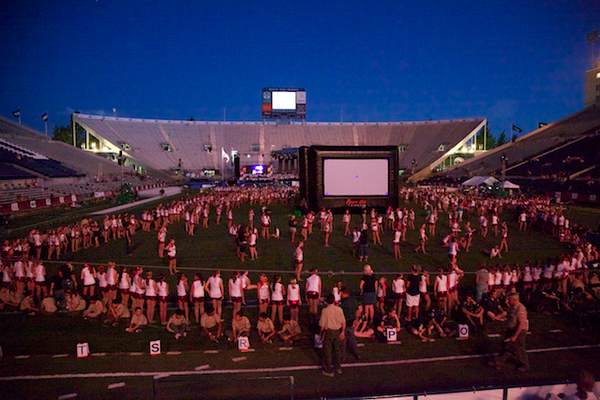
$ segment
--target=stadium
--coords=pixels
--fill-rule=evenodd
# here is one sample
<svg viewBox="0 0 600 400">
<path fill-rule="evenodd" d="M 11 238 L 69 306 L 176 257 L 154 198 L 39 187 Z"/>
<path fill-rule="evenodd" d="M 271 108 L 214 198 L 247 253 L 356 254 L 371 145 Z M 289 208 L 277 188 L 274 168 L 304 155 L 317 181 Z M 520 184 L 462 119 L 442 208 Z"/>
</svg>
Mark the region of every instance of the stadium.
<svg viewBox="0 0 600 400">
<path fill-rule="evenodd" d="M 2 229 L 4 286 L 8 289 L 14 276 L 13 242 L 32 241 L 33 259 L 42 258 L 48 278 L 69 262 L 77 279 L 87 262 L 97 266 L 113 261 L 120 267 L 168 274 L 167 261 L 157 257 L 155 229 L 126 229 L 75 250 L 69 246 L 53 260 L 49 251 L 54 230 L 70 234 L 83 219 L 103 223 L 103 215 L 134 215 L 138 219 L 174 204 L 207 204 L 206 225 L 192 235 L 180 217 L 167 217 L 169 237 L 178 242 L 177 266 L 190 280 L 195 272 L 208 276 L 218 269 L 226 276 L 245 269 L 254 284 L 262 274 L 281 274 L 286 282 L 293 276 L 294 241 L 290 241 L 289 222 L 293 214 L 300 224 L 309 211 L 323 209 L 320 199 L 334 197 L 349 205 L 354 198 L 361 207 L 352 210 L 353 225 L 374 208 L 383 216 L 387 210 L 374 201 L 388 195 L 387 191 L 363 194 L 357 186 L 346 193 L 329 195 L 324 181 L 320 195 L 301 203 L 311 181 L 325 179 L 327 172 L 311 175 L 316 166 L 301 148 L 343 152 L 328 159 L 371 160 L 383 157 L 390 161 L 381 173 L 398 187 L 391 209 L 415 209 L 417 227 L 430 219 L 429 202 L 439 205 L 438 233 L 430 236 L 427 254 L 414 251 L 419 242 L 418 228 L 408 229 L 400 258 L 395 257 L 391 229 L 383 230 L 384 244 L 372 243 L 370 257 L 360 263 L 353 253 L 350 236 L 345 236 L 342 216 L 336 214 L 327 229 L 317 227 L 305 241 L 305 271 L 316 267 L 323 283 L 322 299 L 340 282 L 360 298 L 358 289 L 367 259 L 379 278 L 386 276 L 389 290 L 395 274 L 409 275 L 410 266 L 419 264 L 433 273 L 448 262 L 448 252 L 440 238 L 452 229 L 453 208 L 466 199 L 500 206 L 493 213 L 509 227 L 511 242 L 502 259 L 490 260 L 489 251 L 500 243 L 500 236 L 476 234 L 472 252 L 461 252 L 457 262 L 465 272 L 460 291 L 461 301 L 475 289 L 477 265 L 540 263 L 579 253 L 579 248 L 595 241 L 594 231 L 600 220 L 595 206 L 600 192 L 600 115 L 597 98 L 581 110 L 489 151 L 482 142 L 488 125 L 485 118 L 410 122 L 342 123 L 304 121 L 305 101 L 280 107 L 265 102 L 263 97 L 263 121 L 242 122 L 140 119 L 76 113 L 71 115 L 74 145 L 48 139 L 44 134 L 0 117 L 0 203 L 4 220 Z M 434 344 L 409 332 L 410 321 L 403 320 L 397 341 L 383 338 L 359 340 L 361 359 L 346 358 L 334 385 L 320 374 L 321 351 L 314 343 L 315 326 L 304 303 L 300 308 L 301 339 L 293 345 L 262 343 L 255 333 L 250 334 L 251 351 L 243 351 L 225 340 L 215 343 L 202 335 L 199 325 L 191 324 L 188 337 L 176 340 L 158 323 L 132 336 L 101 322 L 91 322 L 63 310 L 56 315 L 43 315 L 34 304 L 23 313 L 4 298 L 1 377 L 6 398 L 83 398 L 376 398 L 455 398 L 515 399 L 552 396 L 575 391 L 574 374 L 581 366 L 599 372 L 598 297 L 593 281 L 599 259 L 586 257 L 585 277 L 586 309 L 577 309 L 576 289 L 530 315 L 528 345 L 532 368 L 525 374 L 509 368 L 498 372 L 484 362 L 499 351 L 504 324 L 494 321 L 462 331 L 455 328 L 468 325 L 457 310 L 452 314 L 454 337 L 437 336 Z M 215 220 L 214 212 L 231 200 L 231 220 L 248 225 L 248 215 L 268 208 L 272 227 L 279 227 L 280 235 L 259 238 L 257 260 L 241 259 L 224 220 Z M 572 229 L 555 228 L 532 212 L 532 229 L 523 231 L 517 218 L 534 204 L 549 215 L 567 215 Z M 477 176 L 512 182 L 520 189 L 509 198 L 508 188 L 487 183 L 468 189 L 460 184 Z M 249 291 L 243 310 L 255 325 L 259 303 L 257 293 Z M 169 315 L 180 306 L 174 294 L 175 276 L 166 276 L 170 287 Z M 231 322 L 233 304 L 224 299 L 223 324 Z M 478 224 L 476 207 L 464 212 L 473 227 Z M 389 292 L 382 302 L 386 308 L 394 302 Z M 390 148 L 390 156 L 372 152 Z M 151 354 L 158 339 L 158 355 Z M 527 307 L 538 304 L 528 297 Z M 272 94 L 288 90 L 268 89 Z M 527 285 L 514 285 L 521 292 Z"/>
</svg>

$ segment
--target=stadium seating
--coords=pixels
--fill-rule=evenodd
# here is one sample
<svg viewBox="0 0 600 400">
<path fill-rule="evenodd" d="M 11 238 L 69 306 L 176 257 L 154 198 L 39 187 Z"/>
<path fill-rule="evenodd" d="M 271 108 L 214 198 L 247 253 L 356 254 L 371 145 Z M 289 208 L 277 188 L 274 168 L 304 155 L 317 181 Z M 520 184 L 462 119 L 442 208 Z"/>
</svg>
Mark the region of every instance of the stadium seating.
<svg viewBox="0 0 600 400">
<path fill-rule="evenodd" d="M 10 180 L 27 179 L 31 179 L 37 177 L 32 174 L 17 168 L 13 165 L 9 163 L 5 162 L 0 162 L 0 180 Z"/>
<path fill-rule="evenodd" d="M 509 143 L 489 151 L 477 157 L 470 159 L 451 168 L 446 172 L 449 176 L 457 178 L 464 176 L 499 174 L 502 166 L 502 154 L 507 158 L 509 167 L 526 161 L 530 158 L 579 139 L 583 136 L 596 134 L 600 127 L 600 111 L 595 107 L 590 107 L 562 119 L 517 139 L 514 143 Z M 516 176 L 515 172 L 506 176 Z"/>
<path fill-rule="evenodd" d="M 96 176 L 120 176 L 121 172 L 121 167 L 114 162 L 101 157 L 93 153 L 76 148 L 66 143 L 58 141 L 54 141 L 34 130 L 25 126 L 16 124 L 0 116 L 0 141 L 17 146 L 23 152 L 28 151 L 35 155 L 50 158 L 57 161 L 67 168 L 77 171 L 77 174 L 85 174 L 91 177 Z"/>
<path fill-rule="evenodd" d="M 40 159 L 25 157 L 8 150 L 4 148 L 0 148 L 0 157 L 5 163 L 8 162 L 47 177 L 53 178 L 70 177 L 75 177 L 79 175 L 76 171 L 63 165 L 59 162 L 55 160 L 44 158 L 46 159 Z"/>
<path fill-rule="evenodd" d="M 400 157 L 400 168 L 409 168 L 413 159 L 417 159 L 422 168 L 437 160 L 475 130 L 484 120 L 471 120 L 381 123 L 302 123 L 278 124 L 271 122 L 219 122 L 151 120 L 107 117 L 79 114 L 74 114 L 74 120 L 91 134 L 114 145 L 126 143 L 132 149 L 123 151 L 139 163 L 155 170 L 170 171 L 178 169 L 180 160 L 185 171 L 199 172 L 205 169 L 221 170 L 221 151 L 222 147 L 230 156 L 232 150 L 238 151 L 242 165 L 271 163 L 271 151 L 315 145 L 350 146 L 406 146 L 406 151 Z M 437 151 L 441 144 L 445 145 L 446 151 Z M 164 151 L 163 145 L 168 147 L 173 151 Z"/>
<path fill-rule="evenodd" d="M 560 174 L 560 176 L 568 176 L 590 168 L 600 164 L 600 135 L 597 136 L 583 137 L 570 142 L 542 154 L 531 157 L 526 163 L 507 169 L 507 175 L 526 176 L 551 176 L 555 174 Z"/>
</svg>

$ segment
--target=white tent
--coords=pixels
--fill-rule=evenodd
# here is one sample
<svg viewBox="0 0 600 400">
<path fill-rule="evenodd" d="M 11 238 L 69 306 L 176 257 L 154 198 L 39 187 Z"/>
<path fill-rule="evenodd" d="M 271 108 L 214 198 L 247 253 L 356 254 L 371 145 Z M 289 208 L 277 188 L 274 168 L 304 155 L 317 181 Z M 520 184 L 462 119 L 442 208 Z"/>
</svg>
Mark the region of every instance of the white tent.
<svg viewBox="0 0 600 400">
<path fill-rule="evenodd" d="M 465 187 L 469 187 L 478 186 L 482 184 L 484 184 L 491 185 L 499 181 L 495 178 L 490 176 L 475 176 L 466 181 L 461 184 L 461 186 Z"/>
<path fill-rule="evenodd" d="M 504 190 L 505 189 L 520 189 L 520 186 L 511 182 L 507 180 L 506 179 L 502 186 Z"/>
</svg>

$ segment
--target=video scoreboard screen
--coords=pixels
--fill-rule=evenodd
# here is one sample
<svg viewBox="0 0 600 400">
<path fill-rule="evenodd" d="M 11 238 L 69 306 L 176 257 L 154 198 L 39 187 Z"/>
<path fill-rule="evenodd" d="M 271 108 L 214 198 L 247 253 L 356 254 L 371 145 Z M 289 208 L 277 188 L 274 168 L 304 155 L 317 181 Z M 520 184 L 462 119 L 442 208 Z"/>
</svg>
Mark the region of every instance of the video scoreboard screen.
<svg viewBox="0 0 600 400">
<path fill-rule="evenodd" d="M 306 90 L 299 88 L 264 88 L 262 91 L 262 119 L 306 119 Z"/>
</svg>

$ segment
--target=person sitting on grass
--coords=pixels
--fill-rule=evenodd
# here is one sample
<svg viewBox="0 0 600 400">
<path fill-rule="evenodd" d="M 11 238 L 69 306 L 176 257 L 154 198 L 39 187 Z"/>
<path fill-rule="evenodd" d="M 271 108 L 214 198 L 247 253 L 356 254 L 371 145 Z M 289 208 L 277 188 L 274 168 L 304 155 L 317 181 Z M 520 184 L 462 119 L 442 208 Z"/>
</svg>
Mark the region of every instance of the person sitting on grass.
<svg viewBox="0 0 600 400">
<path fill-rule="evenodd" d="M 473 327 L 482 326 L 483 324 L 483 318 L 484 310 L 474 299 L 472 294 L 468 294 L 465 301 L 462 306 L 462 312 L 466 317 L 468 321 Z"/>
<path fill-rule="evenodd" d="M 175 334 L 175 339 L 179 339 L 182 336 L 187 336 L 187 329 L 189 324 L 184 315 L 183 310 L 177 309 L 174 315 L 173 314 L 167 323 L 166 328 L 168 331 Z"/>
<path fill-rule="evenodd" d="M 137 307 L 134 312 L 133 316 L 131 318 L 128 329 L 126 327 L 126 332 L 134 333 L 138 333 L 142 331 L 142 327 L 148 324 L 147 317 L 143 313 L 141 307 Z"/>
<path fill-rule="evenodd" d="M 97 322 L 104 308 L 103 303 L 99 299 L 97 295 L 92 295 L 90 298 L 90 302 L 88 307 L 83 313 L 83 318 L 91 321 L 92 322 Z"/>
<path fill-rule="evenodd" d="M 484 304 L 485 316 L 489 318 L 494 321 L 506 321 L 506 317 L 507 313 L 502 307 L 500 299 L 498 297 L 498 290 L 492 290 L 486 300 Z"/>
<path fill-rule="evenodd" d="M 394 329 L 398 333 L 400 332 L 401 328 L 400 322 L 395 310 L 392 307 L 382 319 L 380 324 L 376 329 L 385 336 L 387 329 Z"/>
<path fill-rule="evenodd" d="M 86 302 L 76 291 L 72 290 L 67 290 L 66 301 L 66 308 L 70 314 L 75 314 L 85 310 L 86 308 Z"/>
<path fill-rule="evenodd" d="M 55 315 L 58 311 L 55 298 L 52 296 L 47 296 L 41 301 L 40 306 L 40 313 L 48 315 Z"/>
<path fill-rule="evenodd" d="M 283 326 L 281 330 L 277 332 L 280 337 L 283 341 L 293 345 L 295 341 L 299 338 L 301 331 L 299 324 L 286 315 L 283 320 Z"/>
<path fill-rule="evenodd" d="M 214 341 L 218 344 L 218 339 L 222 333 L 222 326 L 220 317 L 217 315 L 213 306 L 207 306 L 205 312 L 201 317 L 201 323 L 202 331 L 209 339 Z"/>
<path fill-rule="evenodd" d="M 269 318 L 266 312 L 259 313 L 259 315 L 257 326 L 258 333 L 261 338 L 262 343 L 272 343 L 272 338 L 275 334 L 275 330 L 273 321 Z"/>
<path fill-rule="evenodd" d="M 489 253 L 491 259 L 492 258 L 497 257 L 501 259 L 502 258 L 499 246 L 496 246 L 492 248 Z"/>
<path fill-rule="evenodd" d="M 129 319 L 130 319 L 131 315 L 128 308 L 118 300 L 114 299 L 111 304 L 109 308 L 107 313 L 107 317 L 104 324 L 111 325 L 116 328 L 120 323 Z"/>
<path fill-rule="evenodd" d="M 418 336 L 423 343 L 430 342 L 436 341 L 432 338 L 426 337 L 425 334 L 427 332 L 427 328 L 425 325 L 425 320 L 424 316 L 420 316 L 415 318 L 408 322 L 407 327 L 407 331 L 411 334 Z"/>
<path fill-rule="evenodd" d="M 368 323 L 366 314 L 364 312 L 364 307 L 362 303 L 359 303 L 356 315 L 358 316 L 354 321 L 353 325 L 354 333 L 355 337 L 368 338 L 373 338 L 375 335 L 375 331 L 371 328 L 368 327 Z"/>
<path fill-rule="evenodd" d="M 438 301 L 437 306 L 434 306 L 427 311 L 427 334 L 430 336 L 433 330 L 434 329 L 438 331 L 440 337 L 447 337 L 451 331 L 446 325 L 447 318 L 446 313 L 443 309 L 444 304 L 442 301 Z"/>
<path fill-rule="evenodd" d="M 0 289 L 0 310 L 9 311 L 17 310 L 20 304 L 20 300 L 16 293 L 16 289 L 13 287 L 8 288 L 4 287 Z"/>
<path fill-rule="evenodd" d="M 226 332 L 226 337 L 227 335 L 229 341 L 236 341 L 240 337 L 248 337 L 250 333 L 251 328 L 251 324 L 248 318 L 244 316 L 243 311 L 240 310 L 236 312 L 233 318 L 232 323 L 232 330 Z"/>
<path fill-rule="evenodd" d="M 19 305 L 19 310 L 30 315 L 35 315 L 36 312 L 39 311 L 37 307 L 35 307 L 35 303 L 34 296 L 33 292 L 29 291 L 25 291 L 24 296 Z"/>
</svg>

